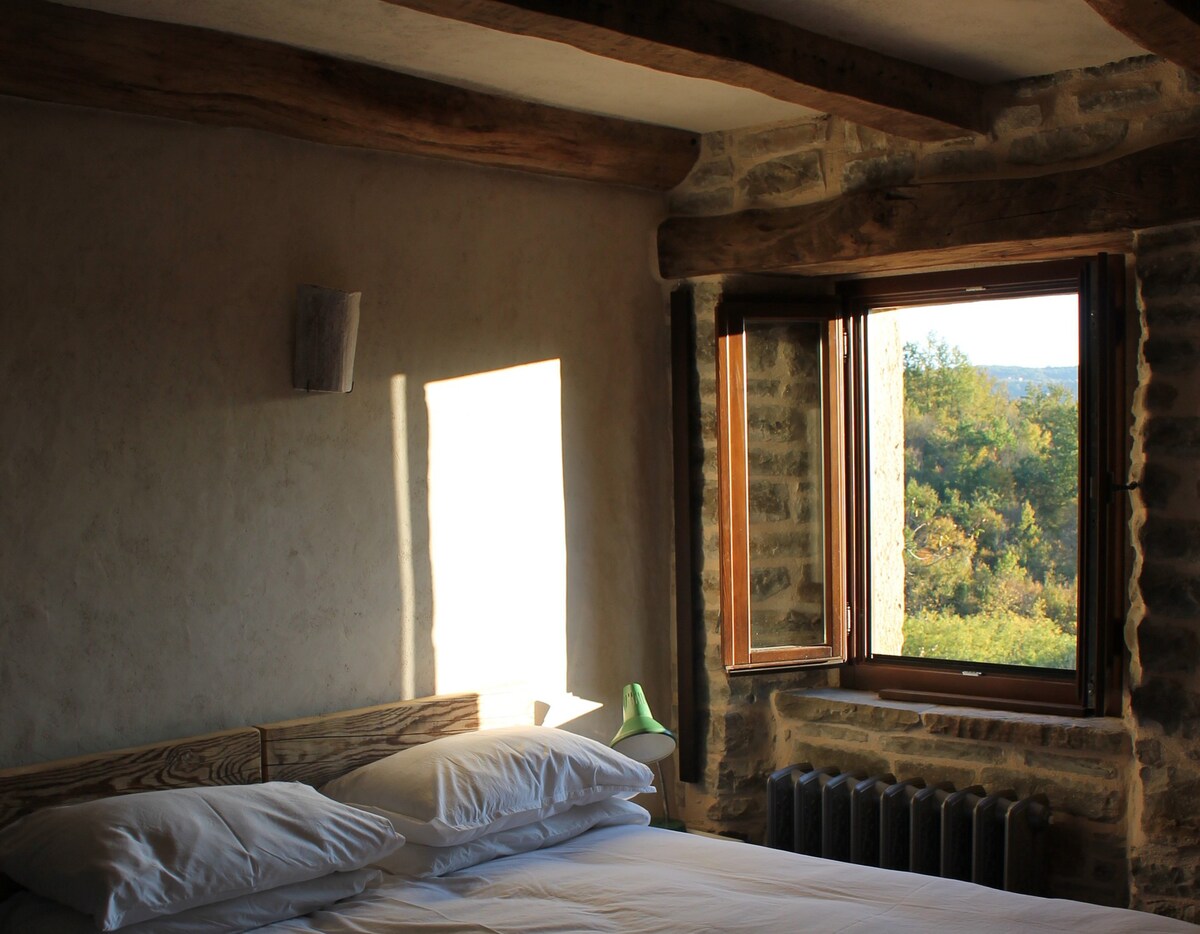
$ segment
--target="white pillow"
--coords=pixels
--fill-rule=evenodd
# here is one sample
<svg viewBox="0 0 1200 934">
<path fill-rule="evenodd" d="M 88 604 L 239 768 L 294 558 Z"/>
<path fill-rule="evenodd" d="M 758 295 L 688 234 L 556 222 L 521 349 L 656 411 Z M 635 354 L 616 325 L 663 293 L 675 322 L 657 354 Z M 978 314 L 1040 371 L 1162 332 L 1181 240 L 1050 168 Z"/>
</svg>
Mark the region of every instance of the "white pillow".
<svg viewBox="0 0 1200 934">
<path fill-rule="evenodd" d="M 274 782 L 258 785 L 179 789 L 127 795 L 37 811 L 0 831 L 0 870 L 28 889 L 92 916 L 100 929 L 108 931 L 151 918 L 368 865 L 397 848 L 403 841 L 388 821 L 338 803 L 301 784 Z"/>
<path fill-rule="evenodd" d="M 319 878 L 190 909 L 179 913 L 155 918 L 121 928 L 122 934 L 234 934 L 307 914 L 358 894 L 382 877 L 378 869 L 363 869 L 350 872 L 332 874 Z M 88 915 L 28 892 L 21 892 L 0 904 L 0 931 L 20 932 L 24 934 L 96 934 L 100 931 Z"/>
<path fill-rule="evenodd" d="M 574 807 L 541 821 L 488 834 L 467 843 L 437 847 L 409 843 L 375 864 L 393 874 L 413 878 L 436 877 L 501 857 L 532 851 L 562 843 L 592 828 L 622 825 L 648 825 L 650 813 L 630 800 L 611 798 L 593 804 Z"/>
<path fill-rule="evenodd" d="M 360 768 L 323 786 L 322 792 L 337 800 L 385 814 L 410 842 L 430 846 L 445 846 L 468 842 L 483 835 L 538 821 L 572 807 L 614 797 L 626 798 L 654 791 L 651 769 L 593 740 L 550 727 L 521 726 L 458 734 L 413 747 Z"/>
</svg>

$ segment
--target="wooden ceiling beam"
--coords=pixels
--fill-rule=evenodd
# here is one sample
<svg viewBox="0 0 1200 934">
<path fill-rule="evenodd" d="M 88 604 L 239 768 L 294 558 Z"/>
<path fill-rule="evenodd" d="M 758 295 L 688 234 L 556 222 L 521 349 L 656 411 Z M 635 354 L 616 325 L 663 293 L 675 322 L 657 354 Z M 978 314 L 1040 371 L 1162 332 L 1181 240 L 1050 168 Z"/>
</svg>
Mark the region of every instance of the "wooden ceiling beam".
<svg viewBox="0 0 1200 934">
<path fill-rule="evenodd" d="M 1195 74 L 1200 74 L 1200 6 L 1193 0 L 1085 0 L 1089 5 L 1111 25 L 1148 51 L 1160 56 Z"/>
<path fill-rule="evenodd" d="M 1134 230 L 1200 219 L 1200 177 L 1180 167 L 1200 164 L 1200 138 L 1163 144 L 1098 166 L 1031 178 L 939 183 L 857 192 L 818 204 L 709 217 L 673 217 L 659 226 L 658 245 L 661 275 L 668 279 L 726 273 L 796 272 L 806 274 L 868 274 L 898 270 L 1062 256 L 1103 249 L 1122 250 Z"/>
<path fill-rule="evenodd" d="M 986 131 L 982 85 L 957 76 L 901 60 L 712 0 L 417 0 L 387 0 L 396 5 L 505 32 L 561 42 L 591 53 L 677 75 L 705 79 L 752 90 L 907 138 L 931 142 Z"/>
<path fill-rule="evenodd" d="M 685 177 L 698 156 L 698 139 L 688 132 L 597 116 L 483 94 L 276 44 L 192 27 L 154 22 L 28 0 L 5 0 L 0 5 L 0 94 L 224 126 L 251 128 L 315 142 L 453 160 L 585 180 L 667 190 Z"/>
</svg>

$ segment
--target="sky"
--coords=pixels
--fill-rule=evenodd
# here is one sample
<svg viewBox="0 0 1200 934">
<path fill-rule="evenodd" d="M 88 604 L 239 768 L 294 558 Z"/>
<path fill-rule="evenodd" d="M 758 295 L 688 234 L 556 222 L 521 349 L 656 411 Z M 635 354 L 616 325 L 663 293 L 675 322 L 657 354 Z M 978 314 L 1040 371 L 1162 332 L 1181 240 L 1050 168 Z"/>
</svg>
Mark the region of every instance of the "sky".
<svg viewBox="0 0 1200 934">
<path fill-rule="evenodd" d="M 1068 294 L 924 306 L 902 309 L 899 315 L 901 337 L 904 342 L 924 343 L 927 333 L 934 332 L 947 343 L 962 350 L 973 364 L 979 366 L 1003 365 L 1027 367 L 1078 366 L 1078 297 L 1074 294 Z"/>
</svg>

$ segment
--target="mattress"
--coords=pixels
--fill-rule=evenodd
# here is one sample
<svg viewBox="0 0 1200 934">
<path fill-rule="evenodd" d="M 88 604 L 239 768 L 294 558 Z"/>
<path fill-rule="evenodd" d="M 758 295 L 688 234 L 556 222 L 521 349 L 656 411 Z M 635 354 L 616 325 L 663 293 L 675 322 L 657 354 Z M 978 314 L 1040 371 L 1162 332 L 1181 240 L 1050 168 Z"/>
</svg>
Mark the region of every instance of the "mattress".
<svg viewBox="0 0 1200 934">
<path fill-rule="evenodd" d="M 1144 913 L 1007 893 L 956 881 L 840 863 L 735 842 L 644 827 L 599 828 L 555 847 L 499 859 L 437 879 L 415 880 L 386 876 L 380 885 L 327 911 L 260 929 L 263 934 L 381 934 L 398 931 L 556 934 L 560 932 L 769 932 L 889 932 L 895 934 L 1086 931 L 1090 934 L 1196 931 L 1191 924 Z"/>
</svg>

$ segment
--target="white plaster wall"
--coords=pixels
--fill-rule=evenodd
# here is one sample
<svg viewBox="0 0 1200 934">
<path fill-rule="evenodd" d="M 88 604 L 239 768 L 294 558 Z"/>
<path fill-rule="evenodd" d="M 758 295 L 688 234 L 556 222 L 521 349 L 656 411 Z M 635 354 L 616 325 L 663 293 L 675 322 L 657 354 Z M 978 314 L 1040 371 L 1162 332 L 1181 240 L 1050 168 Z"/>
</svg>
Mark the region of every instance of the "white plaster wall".
<svg viewBox="0 0 1200 934">
<path fill-rule="evenodd" d="M 670 521 L 668 338 L 664 291 L 651 268 L 653 232 L 665 208 L 659 195 L 307 144 L 264 135 L 0 99 L 0 668 L 0 766 L 375 702 L 433 691 L 424 384 L 551 358 L 561 361 L 567 586 L 567 690 L 607 706 L 570 726 L 603 738 L 618 725 L 620 685 L 641 678 L 657 710 L 669 711 Z M 310 397 L 290 389 L 292 308 L 300 282 L 363 291 L 354 392 Z M 398 457 L 407 465 L 413 586 L 402 587 L 395 468 Z M 404 375 L 407 450 L 393 450 L 392 382 Z M 405 605 L 413 608 L 414 632 L 401 632 Z"/>
</svg>

